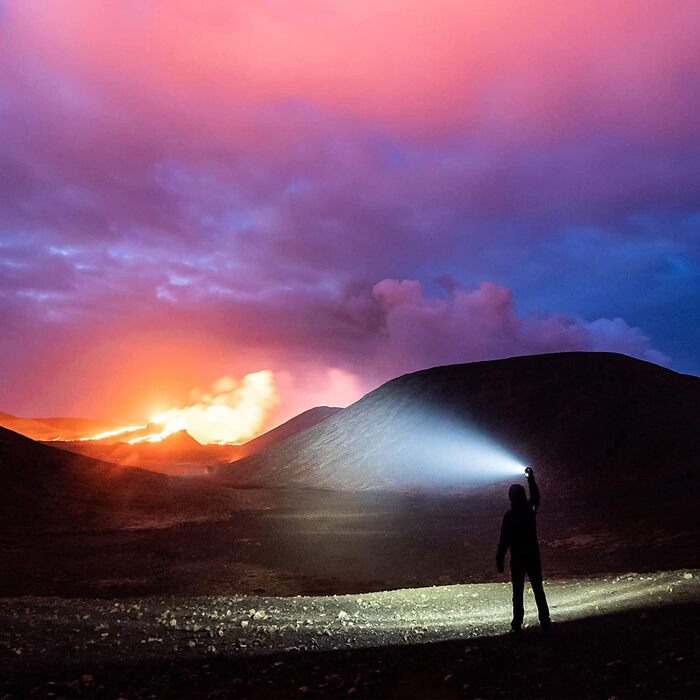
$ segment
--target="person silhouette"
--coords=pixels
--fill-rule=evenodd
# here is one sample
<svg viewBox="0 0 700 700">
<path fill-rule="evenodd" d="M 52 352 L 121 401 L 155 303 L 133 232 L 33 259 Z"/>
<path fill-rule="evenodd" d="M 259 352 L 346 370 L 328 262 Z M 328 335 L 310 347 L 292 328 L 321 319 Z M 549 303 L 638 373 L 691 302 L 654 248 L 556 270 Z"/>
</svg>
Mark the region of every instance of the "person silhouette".
<svg viewBox="0 0 700 700">
<path fill-rule="evenodd" d="M 543 630 L 548 631 L 551 626 L 550 614 L 543 586 L 541 563 L 536 528 L 536 513 L 540 503 L 540 493 L 534 475 L 534 470 L 529 467 L 525 469 L 530 495 L 528 500 L 525 489 L 520 483 L 511 485 L 508 492 L 511 508 L 503 518 L 496 558 L 497 569 L 500 573 L 504 572 L 505 555 L 510 549 L 510 560 L 512 587 L 513 617 L 511 624 L 512 631 L 517 634 L 521 632 L 524 615 L 523 597 L 525 577 L 529 578 L 537 606 L 540 624 Z"/>
</svg>

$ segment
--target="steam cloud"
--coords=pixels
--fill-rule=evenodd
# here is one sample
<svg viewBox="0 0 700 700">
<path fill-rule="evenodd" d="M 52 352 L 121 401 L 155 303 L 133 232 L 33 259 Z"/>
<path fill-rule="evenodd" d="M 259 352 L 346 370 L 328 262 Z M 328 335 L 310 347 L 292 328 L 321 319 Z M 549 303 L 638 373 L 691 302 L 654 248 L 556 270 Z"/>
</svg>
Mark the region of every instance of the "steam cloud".
<svg viewBox="0 0 700 700">
<path fill-rule="evenodd" d="M 650 341 L 639 328 L 631 327 L 621 318 L 610 319 L 602 318 L 589 322 L 571 315 L 553 314 L 521 317 L 517 315 L 511 290 L 491 282 L 484 282 L 475 289 L 460 288 L 452 281 L 444 286 L 448 289 L 448 298 L 426 297 L 419 281 L 386 279 L 373 286 L 373 293 L 382 308 L 383 322 L 378 335 L 378 346 L 382 360 L 395 370 L 410 371 L 435 365 L 498 358 L 517 355 L 576 350 L 618 352 L 666 365 L 669 358 L 652 348 Z"/>
<path fill-rule="evenodd" d="M 210 392 L 204 393 L 196 391 L 192 392 L 193 403 L 183 408 L 171 409 L 154 417 L 152 422 L 165 426 L 163 432 L 145 439 L 161 439 L 165 435 L 181 430 L 185 430 L 198 441 L 204 443 L 237 443 L 246 441 L 260 433 L 272 408 L 278 403 L 278 397 L 274 375 L 269 369 L 245 375 L 239 382 L 229 377 L 223 377 L 213 384 Z"/>
</svg>

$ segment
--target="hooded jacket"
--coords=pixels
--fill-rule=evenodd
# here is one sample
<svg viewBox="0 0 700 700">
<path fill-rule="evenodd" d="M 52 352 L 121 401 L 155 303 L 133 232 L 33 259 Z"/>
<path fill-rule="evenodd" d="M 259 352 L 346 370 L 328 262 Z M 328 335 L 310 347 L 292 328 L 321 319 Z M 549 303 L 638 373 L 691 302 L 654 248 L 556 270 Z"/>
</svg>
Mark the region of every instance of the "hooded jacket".
<svg viewBox="0 0 700 700">
<path fill-rule="evenodd" d="M 524 487 L 517 484 L 512 485 L 509 490 L 509 496 L 511 503 L 511 509 L 504 514 L 496 558 L 498 570 L 502 571 L 504 567 L 505 553 L 510 550 L 511 569 L 520 569 L 535 565 L 539 566 L 540 559 L 536 527 L 536 513 L 540 503 L 540 493 L 533 474 L 528 477 L 530 496 L 528 500 Z"/>
</svg>

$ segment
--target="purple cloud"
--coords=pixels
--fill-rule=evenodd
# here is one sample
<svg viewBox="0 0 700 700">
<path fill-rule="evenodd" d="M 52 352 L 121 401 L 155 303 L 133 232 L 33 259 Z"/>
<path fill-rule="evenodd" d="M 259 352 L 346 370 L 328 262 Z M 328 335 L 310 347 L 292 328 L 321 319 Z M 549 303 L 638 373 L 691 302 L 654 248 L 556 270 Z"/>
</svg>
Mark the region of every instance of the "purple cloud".
<svg viewBox="0 0 700 700">
<path fill-rule="evenodd" d="M 29 3 L 9 3 L 0 27 L 0 310 L 3 320 L 0 372 L 9 411 L 93 412 L 103 405 L 128 414 L 147 395 L 174 392 L 265 367 L 306 377 L 338 368 L 364 388 L 406 369 L 438 363 L 562 349 L 611 349 L 698 372 L 697 346 L 700 341 L 700 86 L 694 69 L 700 58 L 697 3 L 623 2 L 612 8 L 583 3 L 505 3 L 487 10 L 478 3 L 446 2 L 439 13 L 427 3 L 319 3 L 309 0 L 291 12 L 273 3 L 242 10 L 230 3 L 170 4 L 156 12 L 147 4 L 43 3 L 41 16 Z"/>
</svg>

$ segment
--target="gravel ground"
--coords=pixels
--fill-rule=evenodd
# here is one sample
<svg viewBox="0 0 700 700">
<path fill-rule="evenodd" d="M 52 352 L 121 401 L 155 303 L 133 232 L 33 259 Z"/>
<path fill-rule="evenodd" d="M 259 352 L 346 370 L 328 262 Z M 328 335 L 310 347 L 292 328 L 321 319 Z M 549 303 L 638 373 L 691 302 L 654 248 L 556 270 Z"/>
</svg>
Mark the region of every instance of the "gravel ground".
<svg viewBox="0 0 700 700">
<path fill-rule="evenodd" d="M 292 695 L 342 696 L 349 694 L 408 696 L 428 678 L 439 684 L 430 690 L 450 696 L 478 692 L 463 682 L 464 646 L 490 654 L 509 653 L 504 636 L 508 628 L 510 586 L 503 582 L 400 590 L 358 595 L 315 597 L 154 597 L 112 600 L 21 597 L 0 599 L 0 694 L 9 697 L 40 696 L 55 697 L 242 696 L 281 697 Z M 699 691 L 684 660 L 697 653 L 683 634 L 698 634 L 687 610 L 696 616 L 700 599 L 700 569 L 551 581 L 546 588 L 557 628 L 548 642 L 549 650 L 559 639 L 578 638 L 565 630 L 596 626 L 606 630 L 611 620 L 622 619 L 643 631 L 649 643 L 638 652 L 650 668 L 659 661 L 655 648 L 668 641 L 681 669 L 677 693 L 659 686 L 661 694 L 670 696 Z M 429 675 L 416 671 L 416 685 L 405 680 L 427 657 L 446 646 L 450 660 L 458 644 L 461 665 L 437 679 L 445 660 L 439 655 Z M 517 686 L 504 691 L 504 676 L 496 666 L 485 688 L 517 696 Z M 623 647 L 616 657 L 603 662 L 613 675 L 628 665 Z M 526 639 L 533 634 L 542 642 L 535 625 L 533 600 L 529 593 Z M 386 688 L 386 672 L 371 674 L 388 666 L 401 669 L 401 680 Z M 581 650 L 573 643 L 570 662 L 581 665 Z M 677 631 L 680 609 L 691 626 Z M 359 666 L 362 683 L 346 676 Z M 584 688 L 571 688 L 570 695 L 585 696 Z M 634 679 L 627 679 L 625 689 L 635 689 Z M 656 688 L 639 684 L 651 696 Z M 588 639 L 591 649 L 602 642 Z M 548 695 L 544 687 L 533 694 Z"/>
</svg>

